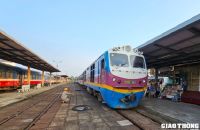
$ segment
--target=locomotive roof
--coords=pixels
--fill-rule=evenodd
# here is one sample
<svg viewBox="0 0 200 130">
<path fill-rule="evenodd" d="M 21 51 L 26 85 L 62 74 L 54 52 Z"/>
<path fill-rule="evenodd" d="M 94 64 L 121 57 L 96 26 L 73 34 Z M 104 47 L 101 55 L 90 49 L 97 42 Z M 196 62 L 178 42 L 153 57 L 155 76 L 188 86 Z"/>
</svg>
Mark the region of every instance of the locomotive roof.
<svg viewBox="0 0 200 130">
<path fill-rule="evenodd" d="M 182 64 L 200 62 L 200 33 L 200 14 L 192 18 L 167 31 L 160 35 L 156 37 L 137 47 L 140 51 L 143 51 L 147 64 L 147 68 L 159 67 L 175 65 Z"/>
<path fill-rule="evenodd" d="M 0 58 L 3 59 L 14 62 L 27 66 L 29 66 L 36 69 L 45 71 L 54 72 L 59 72 L 61 71 L 57 69 L 50 64 L 46 61 L 33 52 L 29 49 L 13 38 L 4 32 L 5 31 L 0 30 Z"/>
</svg>

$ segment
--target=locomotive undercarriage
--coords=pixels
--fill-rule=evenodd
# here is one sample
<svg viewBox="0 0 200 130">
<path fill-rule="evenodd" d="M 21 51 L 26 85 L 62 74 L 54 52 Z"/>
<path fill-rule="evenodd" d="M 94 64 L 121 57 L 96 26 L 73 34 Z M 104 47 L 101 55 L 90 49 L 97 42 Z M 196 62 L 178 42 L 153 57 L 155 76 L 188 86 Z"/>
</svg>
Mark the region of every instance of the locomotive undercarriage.
<svg viewBox="0 0 200 130">
<path fill-rule="evenodd" d="M 86 86 L 87 91 L 92 95 L 95 96 L 97 96 L 99 102 L 100 101 L 104 101 L 101 95 L 101 93 L 91 88 Z"/>
</svg>

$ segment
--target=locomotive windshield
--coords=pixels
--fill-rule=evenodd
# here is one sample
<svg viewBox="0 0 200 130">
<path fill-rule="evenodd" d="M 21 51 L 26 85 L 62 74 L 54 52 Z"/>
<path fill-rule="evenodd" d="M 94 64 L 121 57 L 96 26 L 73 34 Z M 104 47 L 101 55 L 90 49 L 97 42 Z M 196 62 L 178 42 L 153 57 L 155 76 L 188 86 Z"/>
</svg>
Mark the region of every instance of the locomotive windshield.
<svg viewBox="0 0 200 130">
<path fill-rule="evenodd" d="M 124 54 L 111 53 L 110 56 L 111 66 L 119 66 L 128 67 L 128 56 Z"/>
<path fill-rule="evenodd" d="M 145 63 L 143 57 L 142 57 L 131 55 L 130 58 L 131 63 L 132 67 L 137 68 L 141 68 L 145 69 Z"/>
</svg>

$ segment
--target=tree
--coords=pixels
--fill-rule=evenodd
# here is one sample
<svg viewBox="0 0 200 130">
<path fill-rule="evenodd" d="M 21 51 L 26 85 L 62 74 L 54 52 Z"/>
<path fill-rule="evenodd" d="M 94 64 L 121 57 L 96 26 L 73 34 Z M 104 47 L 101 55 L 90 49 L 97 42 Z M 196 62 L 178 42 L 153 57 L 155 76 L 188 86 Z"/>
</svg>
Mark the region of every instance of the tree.
<svg viewBox="0 0 200 130">
<path fill-rule="evenodd" d="M 74 80 L 76 79 L 72 76 L 70 77 L 72 82 L 76 81 Z"/>
</svg>

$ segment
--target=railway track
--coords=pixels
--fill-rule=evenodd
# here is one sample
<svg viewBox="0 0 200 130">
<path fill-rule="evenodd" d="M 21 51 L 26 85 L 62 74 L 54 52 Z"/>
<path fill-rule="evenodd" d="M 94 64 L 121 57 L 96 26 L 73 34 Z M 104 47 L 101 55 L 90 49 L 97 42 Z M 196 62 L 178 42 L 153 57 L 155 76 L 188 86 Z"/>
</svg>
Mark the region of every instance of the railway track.
<svg viewBox="0 0 200 130">
<path fill-rule="evenodd" d="M 143 130 L 145 129 L 141 126 L 139 126 L 141 125 L 137 123 L 130 118 L 122 112 L 118 110 L 115 111 L 126 119 L 130 121 L 131 123 L 137 127 L 139 128 L 137 129 Z"/>
<path fill-rule="evenodd" d="M 132 127 L 134 127 L 134 129 L 135 129 L 142 130 L 152 130 L 150 129 L 154 130 L 161 129 L 161 122 L 150 116 L 144 114 L 140 112 L 138 108 L 130 109 L 113 109 L 107 106 L 108 105 L 103 105 L 104 109 L 105 110 L 109 113 L 113 113 L 114 110 L 117 114 L 113 114 L 112 116 L 112 114 L 109 116 L 115 117 L 119 115 L 121 115 L 124 119 L 125 120 L 131 121 L 130 122 L 134 125 L 130 126 L 130 128 L 131 129 L 133 129 Z M 82 88 L 80 85 L 76 85 L 79 86 L 79 90 L 81 88 L 83 90 L 83 86 Z M 121 119 L 119 118 L 118 121 L 123 120 Z M 85 92 L 85 91 L 81 91 L 84 92 Z"/>
<path fill-rule="evenodd" d="M 27 130 L 31 128 L 50 107 L 60 98 L 61 94 L 62 90 L 63 91 L 62 87 L 59 88 L 47 95 L 41 99 L 36 101 L 36 102 L 30 104 L 26 107 L 4 119 L 0 121 L 0 129 L 5 129 L 10 127 L 10 123 L 11 124 L 15 125 L 11 128 L 18 129 L 23 129 Z"/>
<path fill-rule="evenodd" d="M 136 110 L 117 110 L 115 111 L 126 119 L 128 120 L 134 125 L 138 127 L 138 129 L 143 130 L 149 130 L 153 129 L 151 130 L 161 129 L 161 122 L 158 121 L 151 117 L 147 116 L 143 114 L 142 114 Z"/>
</svg>

